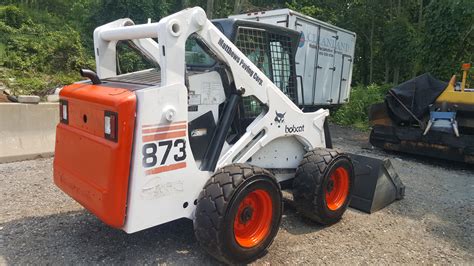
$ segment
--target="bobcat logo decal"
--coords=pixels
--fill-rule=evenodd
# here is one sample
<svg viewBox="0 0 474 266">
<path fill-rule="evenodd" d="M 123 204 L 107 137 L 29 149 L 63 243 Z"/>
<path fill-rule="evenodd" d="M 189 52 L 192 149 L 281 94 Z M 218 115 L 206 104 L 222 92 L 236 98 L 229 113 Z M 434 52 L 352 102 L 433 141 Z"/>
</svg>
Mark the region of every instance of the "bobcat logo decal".
<svg viewBox="0 0 474 266">
<path fill-rule="evenodd" d="M 286 113 L 287 112 L 283 113 L 279 113 L 276 111 L 275 110 L 276 115 L 274 120 L 278 125 L 279 128 L 281 124 L 284 123 L 284 117 Z"/>
</svg>

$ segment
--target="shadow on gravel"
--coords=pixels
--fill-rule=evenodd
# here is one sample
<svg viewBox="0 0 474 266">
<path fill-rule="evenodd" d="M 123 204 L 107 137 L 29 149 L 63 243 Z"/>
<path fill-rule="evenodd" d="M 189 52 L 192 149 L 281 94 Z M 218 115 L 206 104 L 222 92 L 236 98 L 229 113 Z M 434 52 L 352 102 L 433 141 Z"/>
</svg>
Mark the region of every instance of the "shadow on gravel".
<svg viewBox="0 0 474 266">
<path fill-rule="evenodd" d="M 292 199 L 288 198 L 284 196 L 283 200 L 284 204 L 284 209 L 281 226 L 280 224 L 281 229 L 285 229 L 289 233 L 293 235 L 301 235 L 313 233 L 324 229 L 329 226 L 324 226 L 308 219 L 303 217 L 297 213 L 295 204 Z"/>
<path fill-rule="evenodd" d="M 426 234 L 434 235 L 472 253 L 474 252 L 474 237 L 472 233 L 474 229 L 474 195 L 472 191 L 474 183 L 474 165 L 465 163 L 394 151 L 390 151 L 377 148 L 371 149 L 362 148 L 368 145 L 369 132 L 362 132 L 346 127 L 331 125 L 331 132 L 335 146 L 343 149 L 348 148 L 352 152 L 379 158 L 387 158 L 391 160 L 395 168 L 406 187 L 406 194 L 404 199 L 394 203 L 382 212 L 391 212 L 397 216 L 406 217 L 418 223 L 422 223 L 422 227 L 426 230 Z"/>
<path fill-rule="evenodd" d="M 381 156 L 390 157 L 394 157 L 403 160 L 410 161 L 422 164 L 430 165 L 436 167 L 441 167 L 446 169 L 457 170 L 461 170 L 472 171 L 474 177 L 474 165 L 463 162 L 455 161 L 450 161 L 450 160 L 431 157 L 414 154 L 396 151 L 386 150 L 374 147 L 373 151 L 378 152 Z"/>
<path fill-rule="evenodd" d="M 108 264 L 121 264 L 125 263 L 140 264 L 218 264 L 215 260 L 206 254 L 198 245 L 194 235 L 192 221 L 185 219 L 179 220 L 133 234 L 127 234 L 122 231 L 108 227 L 86 211 L 79 211 L 41 217 L 32 217 L 13 221 L 3 224 L 0 232 L 3 238 L 0 243 L 4 246 L 0 254 L 8 264 L 35 264 L 39 262 L 46 264 L 53 263 L 66 264 L 89 264 L 93 263 Z"/>
<path fill-rule="evenodd" d="M 292 219 L 291 224 L 289 223 L 282 223 L 281 228 L 283 228 L 289 233 L 293 235 L 302 235 L 314 233 L 323 230 L 330 226 L 324 226 L 307 219 L 301 217 L 297 217 L 294 219 Z"/>
<path fill-rule="evenodd" d="M 7 264 L 35 264 L 41 261 L 42 264 L 121 264 L 125 263 L 136 264 L 195 264 L 218 265 L 219 263 L 200 248 L 194 235 L 192 220 L 182 219 L 132 234 L 127 234 L 121 230 L 110 228 L 85 210 L 40 217 L 30 217 L 5 223 L 0 225 L 0 256 L 4 258 Z M 313 223 L 306 222 L 297 215 L 295 210 L 284 210 L 281 227 L 293 234 L 303 234 L 315 232 L 324 228 Z"/>
</svg>

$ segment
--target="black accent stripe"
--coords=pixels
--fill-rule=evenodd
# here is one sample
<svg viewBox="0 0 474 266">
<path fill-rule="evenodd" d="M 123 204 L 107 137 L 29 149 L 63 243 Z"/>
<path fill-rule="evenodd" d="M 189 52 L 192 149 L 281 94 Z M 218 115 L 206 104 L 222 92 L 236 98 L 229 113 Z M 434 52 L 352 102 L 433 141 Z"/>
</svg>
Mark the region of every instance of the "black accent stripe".
<svg viewBox="0 0 474 266">
<path fill-rule="evenodd" d="M 326 117 L 324 122 L 323 129 L 324 127 L 325 140 L 326 148 L 330 148 L 331 149 L 333 148 L 332 141 L 329 128 L 328 121 L 328 117 Z"/>
<path fill-rule="evenodd" d="M 241 95 L 236 93 L 232 93 L 224 109 L 224 111 L 218 122 L 215 133 L 214 134 L 203 159 L 201 166 L 201 170 L 210 171 L 214 172 L 215 168 L 224 144 L 228 133 L 234 119 L 238 105 L 241 100 Z"/>
</svg>

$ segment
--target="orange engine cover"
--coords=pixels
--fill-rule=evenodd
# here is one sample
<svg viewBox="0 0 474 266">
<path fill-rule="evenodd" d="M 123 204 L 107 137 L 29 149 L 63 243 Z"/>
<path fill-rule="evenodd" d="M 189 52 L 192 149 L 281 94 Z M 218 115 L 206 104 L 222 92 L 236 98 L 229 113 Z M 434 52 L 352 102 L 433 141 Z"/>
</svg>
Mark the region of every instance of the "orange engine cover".
<svg viewBox="0 0 474 266">
<path fill-rule="evenodd" d="M 56 134 L 56 140 L 54 164 L 54 182 L 60 188 L 107 224 L 118 229 L 124 225 L 125 217 L 132 148 L 136 108 L 136 97 L 134 93 L 126 89 L 114 88 L 102 85 L 80 84 L 73 84 L 64 88 L 60 93 L 60 99 L 67 101 L 68 109 L 68 123 L 58 123 Z M 117 141 L 106 139 L 104 134 L 104 117 L 106 111 L 117 113 Z"/>
</svg>

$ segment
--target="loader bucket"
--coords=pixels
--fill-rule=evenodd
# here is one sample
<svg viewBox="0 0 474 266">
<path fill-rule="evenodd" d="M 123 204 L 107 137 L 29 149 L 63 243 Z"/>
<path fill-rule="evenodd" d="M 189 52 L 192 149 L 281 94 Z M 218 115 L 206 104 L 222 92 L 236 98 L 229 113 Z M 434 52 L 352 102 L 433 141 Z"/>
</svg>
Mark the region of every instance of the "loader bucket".
<svg viewBox="0 0 474 266">
<path fill-rule="evenodd" d="M 389 159 L 382 160 L 360 155 L 349 154 L 353 162 L 355 171 L 355 185 L 351 201 L 349 206 L 367 213 L 373 213 L 387 206 L 396 200 L 399 200 L 403 198 L 405 193 L 405 188 L 398 175 L 395 171 Z"/>
</svg>

